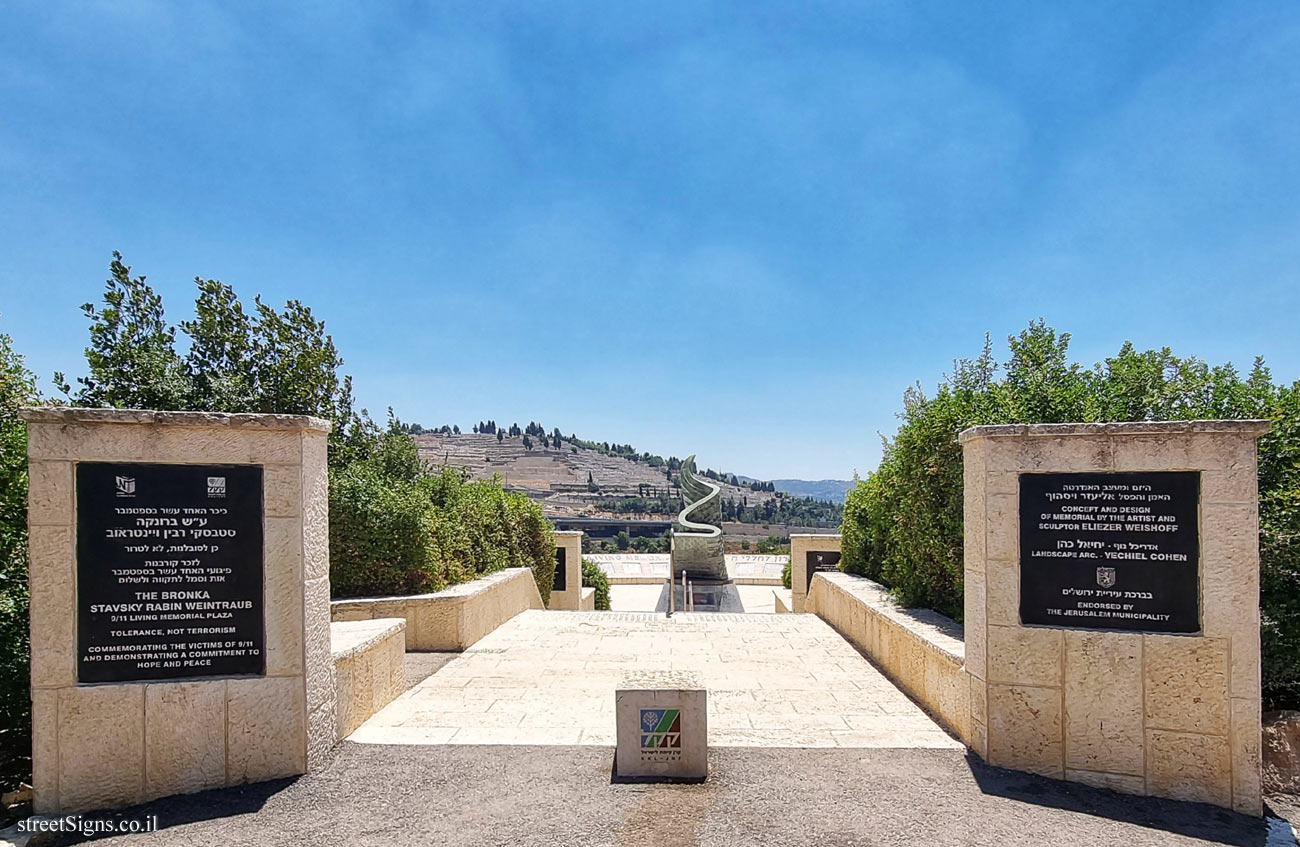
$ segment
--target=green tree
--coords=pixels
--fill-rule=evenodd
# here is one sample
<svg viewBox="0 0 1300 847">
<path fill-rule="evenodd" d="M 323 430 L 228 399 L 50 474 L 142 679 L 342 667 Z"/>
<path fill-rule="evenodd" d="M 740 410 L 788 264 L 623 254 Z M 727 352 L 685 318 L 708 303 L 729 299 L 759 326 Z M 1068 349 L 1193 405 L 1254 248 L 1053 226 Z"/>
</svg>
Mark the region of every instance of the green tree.
<svg viewBox="0 0 1300 847">
<path fill-rule="evenodd" d="M 131 268 L 123 263 L 121 253 L 114 252 L 102 308 L 86 302 L 81 309 L 91 322 L 90 345 L 84 350 L 89 373 L 77 380 L 80 387 L 74 394 L 63 373 L 55 373 L 55 385 L 79 405 L 151 409 L 186 409 L 191 385 L 182 362 L 175 350 L 175 329 L 166 323 L 161 297 L 147 284 L 144 276 L 131 277 Z"/>
<path fill-rule="evenodd" d="M 1260 440 L 1259 463 L 1261 564 L 1261 596 L 1263 675 L 1266 709 L 1300 708 L 1300 382 L 1277 389 L 1270 408 L 1272 430 Z"/>
<path fill-rule="evenodd" d="M 1069 361 L 1069 336 L 1036 321 L 1008 341 L 1011 355 L 1005 364 L 997 362 L 988 338 L 978 358 L 958 361 L 932 397 L 915 386 L 904 393 L 901 426 L 886 444 L 880 466 L 849 493 L 842 522 L 844 568 L 887 584 L 904 605 L 930 607 L 959 619 L 962 613 L 963 459 L 955 437 L 962 429 L 979 424 L 1079 422 L 1269 417 L 1274 430 L 1259 442 L 1259 464 L 1262 633 L 1265 701 L 1275 708 L 1300 706 L 1300 496 L 1300 405 L 1298 384 L 1277 387 L 1259 359 L 1244 378 L 1230 365 L 1211 366 L 1196 357 L 1177 357 L 1167 348 L 1139 351 L 1127 343 L 1113 356 L 1088 369 Z"/>
<path fill-rule="evenodd" d="M 599 565 L 585 557 L 581 561 L 581 581 L 583 587 L 590 587 L 595 589 L 594 604 L 596 610 L 610 610 L 610 584 L 608 578 Z"/>
<path fill-rule="evenodd" d="M 13 791 L 19 782 L 30 779 L 30 727 L 27 553 L 27 460 L 26 425 L 18 416 L 19 409 L 38 400 L 34 376 L 26 369 L 23 358 L 14 351 L 9 335 L 0 334 L 0 789 Z"/>
<path fill-rule="evenodd" d="M 162 299 L 142 275 L 133 277 L 120 253 L 114 253 L 101 307 L 87 303 L 81 308 L 90 320 L 90 344 L 86 349 L 87 375 L 78 379 L 75 393 L 62 372 L 55 374 L 55 384 L 71 401 L 80 405 L 172 410 L 233 411 L 315 415 L 335 422 L 330 444 L 331 467 L 351 462 L 379 430 L 353 411 L 351 379 L 338 373 L 343 362 L 323 323 L 301 301 L 291 300 L 280 312 L 255 297 L 253 313 L 246 312 L 232 288 L 216 280 L 196 278 L 195 317 L 179 326 L 190 342 L 184 360 L 176 353 L 176 329 L 167 323 Z"/>
<path fill-rule="evenodd" d="M 254 364 L 255 349 L 253 324 L 231 287 L 216 280 L 194 278 L 199 292 L 195 302 L 195 319 L 181 322 L 180 328 L 191 340 L 185 363 L 190 382 L 189 408 L 227 412 L 247 411 L 255 407 Z"/>
<path fill-rule="evenodd" d="M 253 364 L 256 406 L 252 411 L 269 413 L 314 415 L 342 422 L 347 418 L 351 408 L 343 408 L 344 397 L 350 394 L 350 386 L 342 385 L 338 371 L 343 362 L 331 337 L 325 331 L 325 324 L 313 315 L 311 309 L 297 300 L 288 301 L 282 312 L 266 305 L 259 296 L 254 298 L 257 317 L 253 333 Z"/>
</svg>

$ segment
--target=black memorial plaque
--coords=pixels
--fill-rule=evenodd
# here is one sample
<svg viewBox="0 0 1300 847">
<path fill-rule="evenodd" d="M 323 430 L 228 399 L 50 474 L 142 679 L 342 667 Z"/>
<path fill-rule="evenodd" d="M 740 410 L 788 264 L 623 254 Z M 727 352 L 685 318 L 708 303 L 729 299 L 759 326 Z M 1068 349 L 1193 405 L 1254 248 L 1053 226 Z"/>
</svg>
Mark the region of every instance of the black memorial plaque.
<svg viewBox="0 0 1300 847">
<path fill-rule="evenodd" d="M 813 551 L 806 554 L 806 576 L 807 582 L 805 594 L 810 591 L 814 574 L 818 571 L 838 571 L 841 558 L 841 552 Z"/>
<path fill-rule="evenodd" d="M 560 592 L 566 591 L 567 579 L 567 550 L 563 547 L 556 547 L 555 554 L 556 567 L 553 584 L 553 591 Z"/>
<path fill-rule="evenodd" d="M 260 466 L 210 466 L 127 463 L 81 463 L 77 465 L 77 601 L 78 681 L 85 683 L 264 674 L 263 519 L 263 478 Z"/>
<path fill-rule="evenodd" d="M 1020 562 L 1020 616 L 1022 624 L 1171 633 L 1199 633 L 1199 473 L 1182 471 L 1021 474 L 1019 478 Z"/>
</svg>

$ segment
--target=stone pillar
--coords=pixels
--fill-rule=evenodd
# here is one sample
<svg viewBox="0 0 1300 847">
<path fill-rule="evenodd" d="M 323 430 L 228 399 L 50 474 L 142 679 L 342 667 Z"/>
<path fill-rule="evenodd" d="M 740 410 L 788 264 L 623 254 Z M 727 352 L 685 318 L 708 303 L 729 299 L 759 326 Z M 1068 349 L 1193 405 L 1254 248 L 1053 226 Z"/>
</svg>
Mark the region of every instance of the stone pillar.
<svg viewBox="0 0 1300 847">
<path fill-rule="evenodd" d="M 582 589 L 581 582 L 582 531 L 555 531 L 556 555 L 556 574 L 548 606 L 552 610 L 579 610 L 581 606 Z"/>
<path fill-rule="evenodd" d="M 836 570 L 840 560 L 842 536 L 838 534 L 790 534 L 791 549 L 792 599 L 794 613 L 804 612 L 808 590 L 812 574 L 819 569 L 829 569 Z"/>
<path fill-rule="evenodd" d="M 331 656 L 326 445 L 329 422 L 305 416 L 185 413 L 71 408 L 32 408 L 22 412 L 28 426 L 34 788 L 36 812 L 57 813 L 126 806 L 152 798 L 303 773 L 322 761 L 335 740 L 334 682 Z M 200 596 L 163 596 L 168 592 L 206 591 L 211 598 L 247 597 L 230 607 L 235 651 L 221 654 L 220 620 L 185 605 Z M 105 613 L 104 599 L 125 596 L 140 602 L 117 618 Z"/>
<path fill-rule="evenodd" d="M 971 747 L 989 763 L 1132 793 L 1211 803 L 1249 814 L 1260 814 L 1260 631 L 1256 439 L 1268 430 L 1267 421 L 1192 421 L 1188 422 L 982 426 L 961 433 L 964 457 L 965 609 L 966 666 L 971 682 Z"/>
</svg>

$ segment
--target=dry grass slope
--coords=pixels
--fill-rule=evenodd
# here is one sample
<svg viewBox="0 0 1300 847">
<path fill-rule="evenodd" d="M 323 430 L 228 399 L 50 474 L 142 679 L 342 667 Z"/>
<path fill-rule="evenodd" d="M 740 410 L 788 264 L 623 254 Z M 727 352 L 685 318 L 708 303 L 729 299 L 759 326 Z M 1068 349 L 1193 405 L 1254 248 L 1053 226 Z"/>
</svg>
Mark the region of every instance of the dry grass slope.
<svg viewBox="0 0 1300 847">
<path fill-rule="evenodd" d="M 474 478 L 489 478 L 495 474 L 501 475 L 507 488 L 524 491 L 542 503 L 549 515 L 597 515 L 602 513 L 595 507 L 596 500 L 606 497 L 635 497 L 642 494 L 642 487 L 676 495 L 676 474 L 669 481 L 663 468 L 654 468 L 644 463 L 583 448 L 565 442 L 560 448 L 544 447 L 534 438 L 531 450 L 525 448 L 522 437 L 506 437 L 500 442 L 494 434 L 463 433 L 448 435 L 427 433 L 415 436 L 422 457 L 436 466 L 447 465 L 467 468 Z M 761 503 L 774 496 L 771 492 L 755 492 L 746 488 L 722 484 L 722 497 L 746 501 L 751 505 Z M 588 491 L 588 475 L 599 492 Z"/>
</svg>

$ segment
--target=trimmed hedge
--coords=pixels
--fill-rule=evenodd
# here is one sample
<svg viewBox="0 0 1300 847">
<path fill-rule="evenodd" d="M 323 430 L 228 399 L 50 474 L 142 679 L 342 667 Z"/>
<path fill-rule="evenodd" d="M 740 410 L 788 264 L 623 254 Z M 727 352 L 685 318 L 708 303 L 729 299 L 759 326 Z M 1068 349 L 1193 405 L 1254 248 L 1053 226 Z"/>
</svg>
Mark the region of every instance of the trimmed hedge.
<svg viewBox="0 0 1300 847">
<path fill-rule="evenodd" d="M 610 610 L 610 586 L 607 575 L 603 571 L 598 564 L 583 557 L 581 562 L 582 586 L 595 588 L 595 610 Z"/>
<path fill-rule="evenodd" d="M 429 476 L 421 463 L 413 439 L 397 431 L 383 434 L 370 454 L 330 473 L 331 588 L 335 598 L 381 595 L 426 593 L 510 567 L 530 567 L 544 602 L 549 600 L 555 569 L 553 533 L 539 506 L 522 494 L 505 491 L 498 480 L 469 481 L 462 470 L 449 467 Z"/>
<path fill-rule="evenodd" d="M 389 480 L 365 467 L 349 467 L 330 476 L 330 533 L 331 589 L 335 598 L 383 594 L 414 594 L 436 591 L 464 575 L 449 571 L 449 563 L 440 556 L 435 510 L 425 486 L 413 481 Z"/>
<path fill-rule="evenodd" d="M 984 424 L 1264 418 L 1272 419 L 1273 431 L 1259 442 L 1259 461 L 1263 690 L 1266 708 L 1300 708 L 1300 383 L 1276 386 L 1260 360 L 1244 379 L 1230 364 L 1212 367 L 1195 358 L 1178 358 L 1167 349 L 1139 352 L 1126 343 L 1116 355 L 1088 369 L 1068 360 L 1069 337 L 1037 321 L 1009 341 L 1011 355 L 1005 363 L 996 362 L 988 340 L 979 358 L 959 361 L 930 398 L 917 387 L 905 392 L 901 428 L 886 443 L 880 466 L 849 493 L 842 526 L 844 571 L 865 575 L 889 587 L 902 605 L 931 608 L 960 621 L 963 613 L 963 463 L 956 435 L 967 427 Z"/>
<path fill-rule="evenodd" d="M 28 627 L 29 605 L 27 571 L 27 503 L 28 479 L 26 425 L 17 417 L 18 409 L 36 398 L 34 379 L 24 365 L 23 358 L 14 352 L 9 336 L 0 334 L 0 790 L 12 791 L 23 781 L 30 780 L 31 768 L 29 631 Z M 4 811 L 0 807 L 0 826 L 7 822 Z"/>
</svg>

